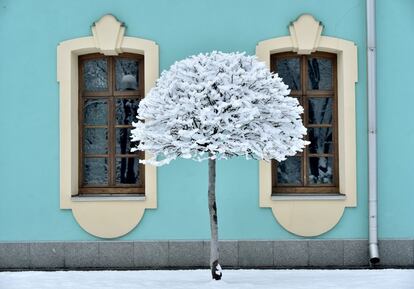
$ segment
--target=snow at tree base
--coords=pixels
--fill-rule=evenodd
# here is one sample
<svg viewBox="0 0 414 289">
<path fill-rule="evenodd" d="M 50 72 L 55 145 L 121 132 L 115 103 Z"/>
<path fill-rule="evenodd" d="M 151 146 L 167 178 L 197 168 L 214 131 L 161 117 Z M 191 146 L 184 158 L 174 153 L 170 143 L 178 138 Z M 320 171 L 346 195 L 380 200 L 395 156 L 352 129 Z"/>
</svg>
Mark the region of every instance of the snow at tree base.
<svg viewBox="0 0 414 289">
<path fill-rule="evenodd" d="M 139 145 L 134 149 L 152 153 L 152 159 L 142 162 L 161 166 L 179 157 L 200 160 L 208 159 L 211 152 L 211 158 L 224 159 L 236 156 L 244 156 L 248 158 L 282 161 L 302 150 L 308 142 L 302 139 L 307 130 L 302 123 L 301 116 L 303 109 L 296 98 L 289 97 L 289 89 L 276 74 L 271 73 L 264 63 L 257 60 L 255 56 L 248 56 L 243 53 L 231 53 L 214 52 L 193 56 L 173 64 L 169 70 L 163 72 L 156 85 L 140 103 L 138 111 L 138 122 L 134 123 L 135 128 L 132 132 L 132 141 L 139 141 Z"/>
<path fill-rule="evenodd" d="M 414 289 L 414 270 L 227 270 L 226 279 L 220 282 L 213 281 L 208 278 L 207 270 L 190 270 L 168 271 L 159 270 L 155 271 L 108 271 L 28 272 L 0 272 L 0 289 L 118 289 Z"/>
</svg>

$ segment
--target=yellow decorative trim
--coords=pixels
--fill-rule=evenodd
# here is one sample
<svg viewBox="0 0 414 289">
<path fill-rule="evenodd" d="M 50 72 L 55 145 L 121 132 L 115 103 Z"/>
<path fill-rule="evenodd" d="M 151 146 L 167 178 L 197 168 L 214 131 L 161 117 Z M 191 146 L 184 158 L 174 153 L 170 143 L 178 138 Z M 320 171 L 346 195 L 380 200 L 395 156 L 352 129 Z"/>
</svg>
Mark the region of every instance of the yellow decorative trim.
<svg viewBox="0 0 414 289">
<path fill-rule="evenodd" d="M 73 201 L 72 196 L 78 195 L 78 56 L 98 52 L 108 55 L 115 55 L 120 52 L 128 52 L 144 55 L 145 95 L 154 86 L 159 74 L 159 54 L 158 45 L 152 41 L 131 37 L 124 37 L 124 27 L 111 15 L 104 15 L 92 28 L 94 37 L 85 37 L 68 40 L 60 43 L 57 49 L 57 79 L 60 85 L 59 91 L 60 97 L 60 209 L 70 209 L 81 227 L 91 234 L 103 238 L 113 238 L 121 236 L 132 230 L 140 221 L 146 208 L 157 208 L 157 186 L 156 167 L 148 165 L 145 166 L 145 200 L 139 200 L 99 201 L 95 199 L 91 201 Z"/>
<path fill-rule="evenodd" d="M 122 52 L 121 43 L 122 43 L 125 31 L 125 28 L 122 23 L 117 20 L 114 16 L 110 15 L 104 15 L 99 21 L 95 22 L 92 27 L 92 31 L 94 39 L 95 45 L 100 51 L 102 53 L 106 55 L 116 55 Z"/>
<path fill-rule="evenodd" d="M 299 54 L 310 54 L 311 52 L 315 52 L 318 46 L 322 31 L 323 27 L 320 22 L 315 20 L 313 16 L 306 14 L 300 17 L 290 25 L 289 29 L 291 36 L 291 40 L 293 44 L 293 51 Z"/>
<path fill-rule="evenodd" d="M 321 36 L 322 26 L 310 15 L 303 15 L 289 27 L 291 35 L 262 41 L 256 46 L 256 56 L 270 67 L 270 58 L 271 54 L 289 51 L 296 51 L 300 54 L 308 54 L 315 51 L 329 52 L 337 54 L 338 100 L 339 177 L 340 194 L 346 195 L 344 199 L 332 200 L 323 200 L 319 198 L 302 200 L 299 196 L 296 200 L 272 200 L 271 166 L 269 162 L 261 161 L 259 167 L 259 175 L 260 207 L 271 207 L 276 220 L 287 230 L 297 235 L 304 236 L 315 236 L 325 233 L 338 223 L 346 207 L 356 207 L 357 203 L 356 174 L 356 135 L 355 112 L 355 84 L 357 80 L 357 48 L 353 42 L 333 37 Z"/>
</svg>

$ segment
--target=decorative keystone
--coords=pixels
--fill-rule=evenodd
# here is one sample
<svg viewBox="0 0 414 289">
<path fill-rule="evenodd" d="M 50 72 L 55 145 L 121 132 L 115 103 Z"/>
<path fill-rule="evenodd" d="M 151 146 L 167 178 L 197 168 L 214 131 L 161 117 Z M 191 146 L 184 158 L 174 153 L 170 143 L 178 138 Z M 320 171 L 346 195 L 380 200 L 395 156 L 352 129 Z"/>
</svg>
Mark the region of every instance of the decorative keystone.
<svg viewBox="0 0 414 289">
<path fill-rule="evenodd" d="M 323 27 L 320 22 L 316 20 L 312 15 L 307 14 L 303 14 L 295 21 L 289 26 L 291 40 L 293 45 L 293 50 L 299 54 L 309 54 L 316 51 L 317 47 L 318 47 Z"/>
<path fill-rule="evenodd" d="M 113 15 L 107 14 L 102 17 L 99 21 L 95 22 L 92 27 L 92 31 L 95 45 L 104 55 L 117 55 L 122 52 L 121 47 L 125 31 L 124 23 L 118 21 Z"/>
</svg>

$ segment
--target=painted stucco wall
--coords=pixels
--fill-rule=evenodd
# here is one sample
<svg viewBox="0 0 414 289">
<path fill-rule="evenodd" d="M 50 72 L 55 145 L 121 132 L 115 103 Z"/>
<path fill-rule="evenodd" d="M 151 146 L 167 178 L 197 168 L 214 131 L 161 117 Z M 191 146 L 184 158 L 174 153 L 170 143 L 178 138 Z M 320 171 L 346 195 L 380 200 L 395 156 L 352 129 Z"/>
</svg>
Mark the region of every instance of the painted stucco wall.
<svg viewBox="0 0 414 289">
<path fill-rule="evenodd" d="M 414 59 L 410 56 L 414 50 L 414 1 L 406 0 L 391 1 L 381 0 L 378 6 L 377 15 L 378 23 L 377 40 L 378 70 L 377 74 L 378 106 L 378 155 L 379 213 L 380 235 L 385 238 L 404 237 L 414 237 L 414 189 L 412 184 L 414 157 L 411 151 L 414 146 L 414 125 L 412 120 L 414 101 L 414 93 L 409 84 L 413 81 L 414 73 L 412 69 L 414 65 Z"/>
<path fill-rule="evenodd" d="M 347 208 L 340 222 L 334 229 L 318 238 L 327 239 L 354 238 L 367 238 L 367 121 L 365 35 L 365 1 L 300 0 L 288 1 L 207 0 L 83 1 L 79 0 L 63 1 L 0 0 L 0 153 L 0 241 L 51 240 L 91 240 L 96 239 L 81 229 L 74 219 L 70 210 L 59 210 L 59 145 L 58 84 L 56 80 L 56 46 L 63 40 L 90 35 L 90 25 L 104 14 L 111 13 L 127 25 L 126 35 L 154 40 L 160 46 L 160 69 L 166 69 L 175 61 L 192 54 L 214 50 L 255 52 L 257 42 L 270 38 L 288 35 L 288 24 L 303 13 L 310 13 L 324 24 L 323 34 L 353 41 L 358 47 L 358 67 L 359 81 L 356 86 L 358 207 Z M 410 72 L 414 60 L 408 57 L 414 46 L 414 37 L 408 37 L 414 26 L 414 2 L 407 0 L 388 1 L 380 0 L 378 5 L 379 161 L 379 230 L 380 238 L 414 238 L 414 196 L 410 187 L 412 157 L 408 154 L 414 141 L 414 131 L 410 126 L 410 102 L 414 102 L 409 90 Z M 129 240 L 164 239 L 209 239 L 207 199 L 207 163 L 180 160 L 158 169 L 158 209 L 147 210 L 139 226 L 121 239 Z M 218 195 L 219 231 L 220 239 L 298 239 L 276 223 L 270 209 L 259 207 L 258 176 L 258 161 L 234 160 L 218 162 L 217 191 Z"/>
</svg>

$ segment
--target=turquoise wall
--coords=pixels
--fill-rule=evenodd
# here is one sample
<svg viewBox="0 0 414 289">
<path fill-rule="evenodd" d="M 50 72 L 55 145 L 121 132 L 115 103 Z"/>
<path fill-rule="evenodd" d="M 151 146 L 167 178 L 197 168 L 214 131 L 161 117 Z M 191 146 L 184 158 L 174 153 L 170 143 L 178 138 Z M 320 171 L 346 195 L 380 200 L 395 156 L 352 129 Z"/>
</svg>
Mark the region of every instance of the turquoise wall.
<svg viewBox="0 0 414 289">
<path fill-rule="evenodd" d="M 255 52 L 255 46 L 259 41 L 288 34 L 287 24 L 303 13 L 311 13 L 326 26 L 322 34 L 354 41 L 359 49 L 358 60 L 359 81 L 357 85 L 357 149 L 358 207 L 347 209 L 341 221 L 334 229 L 318 238 L 327 239 L 352 238 L 367 238 L 367 123 L 365 35 L 365 1 L 359 0 L 344 1 L 340 0 L 231 0 L 147 0 L 139 1 L 127 0 L 87 1 L 83 0 L 59 1 L 0 0 L 0 165 L 0 241 L 35 240 L 89 240 L 96 239 L 81 229 L 72 216 L 71 210 L 59 210 L 59 150 L 58 85 L 56 81 L 56 47 L 60 41 L 92 34 L 89 27 L 104 14 L 111 13 L 127 25 L 126 35 L 155 40 L 160 48 L 160 69 L 166 69 L 175 61 L 192 54 L 214 50 Z M 406 57 L 414 49 L 414 38 L 404 38 L 411 30 L 402 26 L 414 27 L 413 2 L 380 0 L 378 5 L 379 27 L 379 110 L 380 126 L 379 131 L 380 237 L 393 238 L 414 237 L 412 221 L 414 197 L 409 184 L 411 156 L 407 153 L 412 146 L 414 130 L 408 126 L 411 106 L 409 102 L 414 102 L 409 91 L 410 75 L 402 72 L 414 59 Z M 138 227 L 121 239 L 127 240 L 164 239 L 209 239 L 207 199 L 207 163 L 179 160 L 158 170 L 158 209 L 147 211 Z M 258 162 L 236 159 L 218 162 L 218 204 L 221 239 L 292 239 L 297 238 L 278 225 L 269 209 L 258 207 Z M 396 26 L 406 30 L 396 32 Z"/>
<path fill-rule="evenodd" d="M 412 184 L 414 157 L 411 152 L 414 145 L 414 128 L 413 121 L 414 93 L 410 85 L 413 80 L 414 74 L 412 70 L 414 66 L 414 59 L 410 57 L 414 50 L 414 1 L 406 0 L 391 1 L 381 0 L 378 6 L 378 29 L 377 33 L 378 69 L 378 158 L 379 212 L 380 234 L 385 238 L 393 238 L 397 236 L 412 238 L 414 234 L 414 188 Z"/>
</svg>

